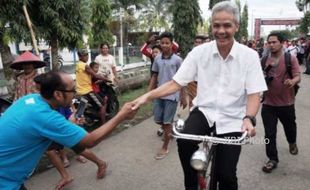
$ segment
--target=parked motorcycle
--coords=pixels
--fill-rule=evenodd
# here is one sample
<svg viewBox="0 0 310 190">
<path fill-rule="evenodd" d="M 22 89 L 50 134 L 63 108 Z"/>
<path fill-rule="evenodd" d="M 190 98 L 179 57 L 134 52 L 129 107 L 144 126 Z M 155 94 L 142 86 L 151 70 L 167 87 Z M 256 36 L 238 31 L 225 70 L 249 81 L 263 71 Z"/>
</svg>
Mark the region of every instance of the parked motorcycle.
<svg viewBox="0 0 310 190">
<path fill-rule="evenodd" d="M 12 103 L 12 102 L 6 99 L 0 97 L 0 118 L 5 111 Z"/>
</svg>

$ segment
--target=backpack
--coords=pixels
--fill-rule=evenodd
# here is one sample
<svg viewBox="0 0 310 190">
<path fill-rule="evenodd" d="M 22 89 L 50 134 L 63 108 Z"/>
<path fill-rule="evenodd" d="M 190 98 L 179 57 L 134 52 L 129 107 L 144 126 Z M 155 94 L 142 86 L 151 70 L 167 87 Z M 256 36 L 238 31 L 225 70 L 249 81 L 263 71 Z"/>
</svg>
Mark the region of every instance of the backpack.
<svg viewBox="0 0 310 190">
<path fill-rule="evenodd" d="M 290 78 L 293 78 L 292 69 L 291 58 L 291 54 L 289 52 L 285 52 L 284 57 L 285 55 L 284 59 L 285 59 L 286 70 Z M 267 85 L 268 85 L 269 81 L 270 83 L 272 79 L 269 78 L 267 74 L 271 68 L 271 66 L 270 65 L 266 67 L 266 63 L 268 56 L 267 54 L 266 56 L 262 57 L 261 60 L 261 65 L 263 69 L 263 70 L 267 77 L 265 77 Z M 300 87 L 297 83 L 294 87 L 295 97 L 296 95 L 297 94 Z"/>
</svg>

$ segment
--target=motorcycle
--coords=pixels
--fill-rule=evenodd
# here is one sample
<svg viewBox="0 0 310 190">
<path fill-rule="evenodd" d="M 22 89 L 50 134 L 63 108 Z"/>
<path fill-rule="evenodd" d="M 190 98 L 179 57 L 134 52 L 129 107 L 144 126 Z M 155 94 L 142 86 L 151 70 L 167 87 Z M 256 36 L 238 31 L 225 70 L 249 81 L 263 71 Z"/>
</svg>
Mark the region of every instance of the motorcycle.
<svg viewBox="0 0 310 190">
<path fill-rule="evenodd" d="M 78 109 L 79 115 L 83 115 L 85 119 L 85 126 L 88 127 L 94 127 L 98 126 L 101 122 L 100 112 L 100 108 L 92 101 L 83 96 L 82 97 L 78 97 L 74 98 L 73 103 L 76 109 Z M 107 96 L 107 100 L 106 113 L 105 119 L 108 120 L 115 116 L 117 113 L 119 109 L 119 102 L 117 96 L 116 89 L 114 85 L 109 83 L 110 84 L 103 83 L 99 85 L 101 90 L 102 88 L 101 97 Z M 79 106 L 80 104 L 84 104 L 86 106 Z M 79 111 L 79 108 L 81 109 L 84 111 Z"/>
<path fill-rule="evenodd" d="M 0 97 L 0 118 L 5 111 L 12 103 L 12 102 L 6 99 Z"/>
</svg>

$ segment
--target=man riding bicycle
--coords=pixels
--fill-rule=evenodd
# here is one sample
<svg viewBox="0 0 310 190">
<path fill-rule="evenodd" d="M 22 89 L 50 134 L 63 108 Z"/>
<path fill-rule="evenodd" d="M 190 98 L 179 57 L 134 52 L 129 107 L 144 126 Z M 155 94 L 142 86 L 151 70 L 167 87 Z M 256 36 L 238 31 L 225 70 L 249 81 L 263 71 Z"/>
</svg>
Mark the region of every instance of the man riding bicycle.
<svg viewBox="0 0 310 190">
<path fill-rule="evenodd" d="M 141 105 L 156 98 L 168 95 L 179 90 L 190 82 L 196 79 L 198 83 L 197 91 L 197 95 L 193 102 L 193 107 L 188 118 L 185 123 L 185 127 L 183 133 L 198 135 L 208 135 L 214 128 L 217 136 L 221 137 L 234 138 L 240 136 L 242 131 L 247 131 L 250 136 L 255 136 L 255 117 L 258 111 L 260 104 L 260 93 L 267 90 L 260 64 L 259 58 L 257 52 L 239 43 L 234 40 L 234 34 L 238 31 L 240 14 L 237 6 L 228 0 L 215 5 L 212 10 L 212 33 L 215 40 L 196 47 L 190 52 L 184 60 L 180 68 L 175 75 L 172 80 L 156 89 L 145 94 L 135 100 L 132 109 L 135 110 Z M 242 146 L 222 144 L 223 145 L 217 145 L 215 163 L 215 176 L 220 190 L 237 190 L 238 186 L 236 173 L 238 161 Z M 183 168 L 185 180 L 185 190 L 198 190 L 197 171 L 192 168 L 190 164 L 190 159 L 192 155 L 198 148 L 198 142 L 179 139 L 178 144 L 179 157 Z"/>
</svg>

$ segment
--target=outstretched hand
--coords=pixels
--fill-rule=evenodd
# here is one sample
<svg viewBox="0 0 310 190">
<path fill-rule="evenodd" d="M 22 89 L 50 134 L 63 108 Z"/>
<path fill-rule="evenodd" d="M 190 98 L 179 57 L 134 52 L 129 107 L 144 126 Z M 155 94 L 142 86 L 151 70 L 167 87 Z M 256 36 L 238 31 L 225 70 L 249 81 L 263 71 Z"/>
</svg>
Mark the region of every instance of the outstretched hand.
<svg viewBox="0 0 310 190">
<path fill-rule="evenodd" d="M 132 107 L 134 106 L 133 102 L 127 102 L 127 104 L 126 102 L 118 113 L 121 117 L 125 120 L 133 119 L 136 114 L 138 110 L 138 109 L 133 110 Z"/>
<path fill-rule="evenodd" d="M 143 95 L 139 97 L 130 103 L 132 103 L 132 105 L 131 109 L 133 110 L 136 110 L 142 105 L 147 103 L 148 101 L 147 97 L 145 96 L 147 95 Z"/>
</svg>

